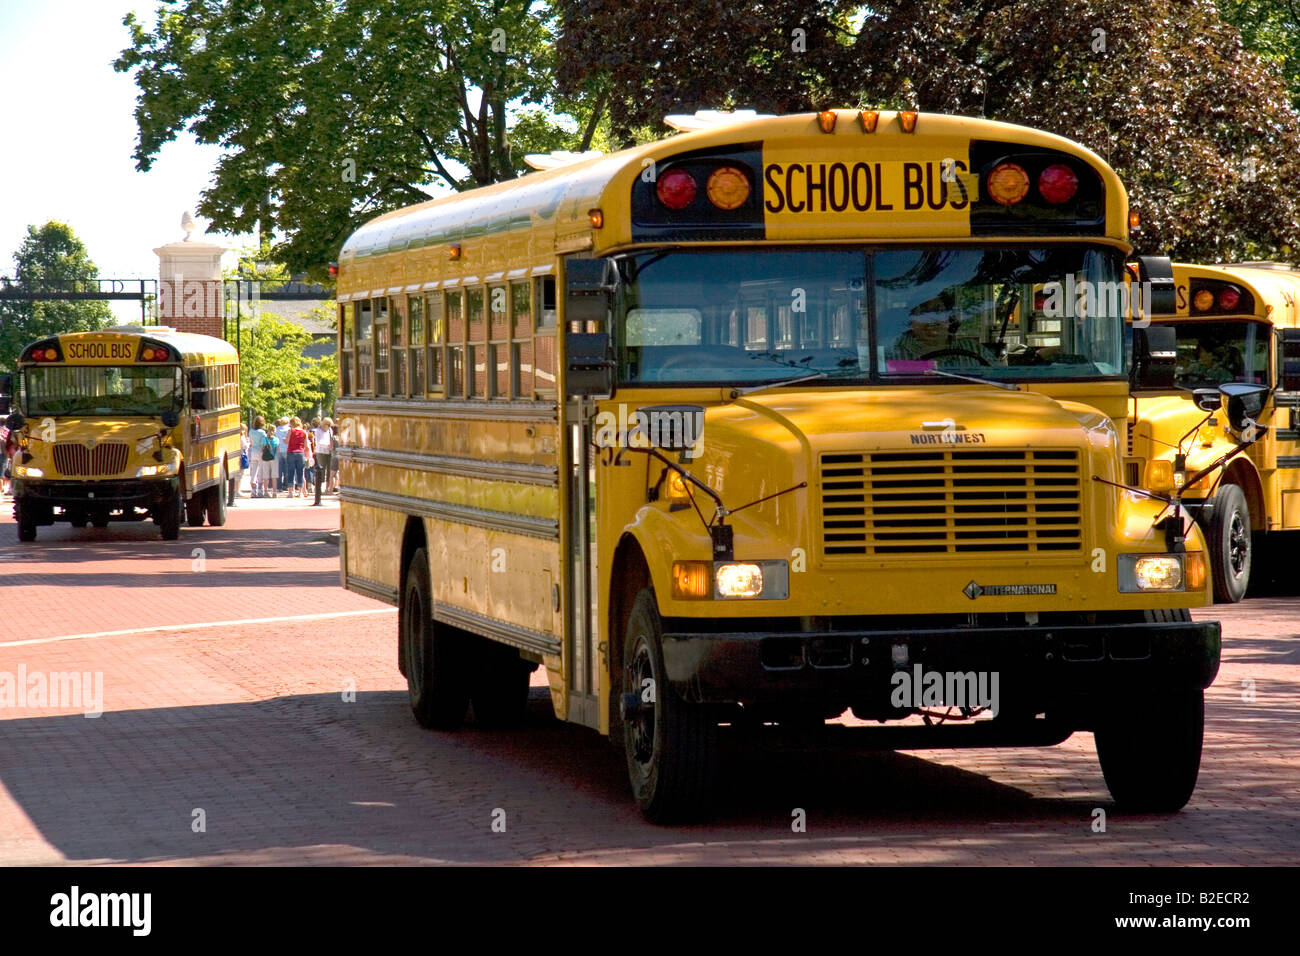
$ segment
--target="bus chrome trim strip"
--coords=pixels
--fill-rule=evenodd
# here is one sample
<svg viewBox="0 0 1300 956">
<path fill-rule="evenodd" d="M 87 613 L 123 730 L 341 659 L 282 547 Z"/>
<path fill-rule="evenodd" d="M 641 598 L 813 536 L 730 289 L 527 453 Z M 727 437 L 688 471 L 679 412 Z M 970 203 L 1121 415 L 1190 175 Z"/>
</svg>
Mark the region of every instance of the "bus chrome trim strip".
<svg viewBox="0 0 1300 956">
<path fill-rule="evenodd" d="M 340 497 L 342 501 L 371 506 L 410 515 L 418 515 L 458 523 L 558 541 L 559 533 L 557 520 L 477 508 L 393 493 L 374 491 L 344 486 Z"/>
<path fill-rule="evenodd" d="M 434 603 L 433 616 L 436 621 L 487 636 L 499 641 L 525 650 L 544 655 L 559 656 L 561 652 L 560 643 L 556 637 L 472 612 L 450 605 Z"/>
<path fill-rule="evenodd" d="M 398 590 L 388 586 L 350 573 L 346 580 L 345 587 L 349 590 L 394 606 L 398 605 Z"/>
<path fill-rule="evenodd" d="M 411 470 L 488 480 L 504 480 L 553 487 L 558 487 L 558 468 L 551 466 L 502 461 L 486 461 L 437 455 L 339 445 L 338 450 L 340 460 L 350 460 Z"/>
<path fill-rule="evenodd" d="M 379 399 L 350 398 L 337 402 L 336 417 L 351 414 L 403 415 L 420 418 L 455 420 L 475 419 L 480 420 L 554 422 L 558 420 L 556 404 L 552 402 L 519 404 L 443 401 L 431 402 L 415 400 L 410 402 Z"/>
</svg>

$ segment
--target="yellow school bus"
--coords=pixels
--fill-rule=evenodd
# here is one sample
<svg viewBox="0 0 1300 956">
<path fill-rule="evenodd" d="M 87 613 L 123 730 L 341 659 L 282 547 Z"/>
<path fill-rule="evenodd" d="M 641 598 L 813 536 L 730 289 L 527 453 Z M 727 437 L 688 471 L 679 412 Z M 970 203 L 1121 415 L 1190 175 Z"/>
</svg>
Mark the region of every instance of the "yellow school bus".
<svg viewBox="0 0 1300 956">
<path fill-rule="evenodd" d="M 1127 414 L 1127 196 L 1115 173 L 1094 153 L 1055 135 L 986 120 L 905 112 L 836 110 L 780 117 L 686 117 L 677 136 L 610 155 L 541 157 L 542 172 L 376 217 L 348 238 L 339 256 L 342 586 L 399 606 L 397 658 L 417 721 L 435 729 L 519 719 L 532 670 L 544 666 L 555 714 L 605 734 L 625 753 L 633 794 L 646 818 L 662 823 L 706 812 L 720 734 L 814 728 L 845 713 L 892 726 L 837 727 L 838 738 L 886 748 L 1055 745 L 1077 730 L 1094 732 L 1110 792 L 1125 805 L 1176 811 L 1190 798 L 1199 768 L 1204 692 L 1219 668 L 1219 625 L 1192 622 L 1188 609 L 1207 603 L 1204 541 L 1184 509 L 1122 486 Z M 1163 296 L 1164 277 L 1148 265 L 1139 277 Z"/>
<path fill-rule="evenodd" d="M 1150 315 L 1154 327 L 1171 330 L 1172 373 L 1158 380 L 1135 382 L 1130 429 L 1130 479 L 1135 479 L 1155 463 L 1163 463 L 1158 480 L 1181 485 L 1236 444 L 1237 438 L 1219 409 L 1218 390 L 1223 383 L 1247 383 L 1272 390 L 1260 417 L 1261 437 L 1245 453 L 1182 490 L 1206 535 L 1211 560 L 1214 597 L 1222 602 L 1240 602 L 1267 551 L 1264 547 L 1278 532 L 1300 529 L 1300 440 L 1297 419 L 1300 400 L 1300 366 L 1287 373 L 1286 359 L 1300 359 L 1300 273 L 1283 264 L 1262 262 L 1219 266 L 1173 264 L 1176 298 L 1172 311 Z"/>
<path fill-rule="evenodd" d="M 225 524 L 228 484 L 241 474 L 239 367 L 236 349 L 221 339 L 158 327 L 117 327 L 105 331 L 69 333 L 27 345 L 19 357 L 14 412 L 7 421 L 20 445 L 12 460 L 15 517 L 20 541 L 35 541 L 38 526 L 66 520 L 76 527 L 106 527 L 110 521 L 154 520 L 165 540 L 176 540 L 182 519 L 192 526 Z"/>
</svg>

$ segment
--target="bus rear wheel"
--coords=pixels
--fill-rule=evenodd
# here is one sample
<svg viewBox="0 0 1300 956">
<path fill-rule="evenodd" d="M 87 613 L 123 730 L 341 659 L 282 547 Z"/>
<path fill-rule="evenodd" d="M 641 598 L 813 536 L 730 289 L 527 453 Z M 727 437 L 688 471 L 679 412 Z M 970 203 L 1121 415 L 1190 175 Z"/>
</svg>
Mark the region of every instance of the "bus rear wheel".
<svg viewBox="0 0 1300 956">
<path fill-rule="evenodd" d="M 717 762 L 717 723 L 715 715 L 705 707 L 682 700 L 666 679 L 662 642 L 662 626 L 653 589 L 645 588 L 638 593 L 630 612 L 624 634 L 623 717 L 624 747 L 632 790 L 641 812 L 651 823 L 664 824 L 694 820 L 706 815 Z"/>
<path fill-rule="evenodd" d="M 521 658 L 518 649 L 480 637 L 475 655 L 475 670 L 470 696 L 476 722 L 484 727 L 503 728 L 518 726 L 526 716 L 530 681 L 533 665 Z"/>
<path fill-rule="evenodd" d="M 205 492 L 206 500 L 206 513 L 208 524 L 213 527 L 220 527 L 226 523 L 227 515 L 227 509 L 226 493 L 227 488 L 226 467 L 224 461 L 220 467 L 219 482 Z"/>
<path fill-rule="evenodd" d="M 421 547 L 415 551 L 408 566 L 399 614 L 399 634 L 404 658 L 410 704 L 413 714 L 420 725 L 430 729 L 455 730 L 462 725 L 469 705 L 468 640 L 464 633 L 433 621 L 431 591 L 427 552 Z"/>
<path fill-rule="evenodd" d="M 1240 486 L 1226 483 L 1215 495 L 1209 531 L 1214 597 L 1218 603 L 1235 603 L 1244 599 L 1249 583 L 1252 560 L 1251 520 L 1246 496 Z"/>
<path fill-rule="evenodd" d="M 203 527 L 205 515 L 206 490 L 203 492 L 196 492 L 193 496 L 186 500 L 184 506 L 186 521 L 190 527 Z"/>
</svg>

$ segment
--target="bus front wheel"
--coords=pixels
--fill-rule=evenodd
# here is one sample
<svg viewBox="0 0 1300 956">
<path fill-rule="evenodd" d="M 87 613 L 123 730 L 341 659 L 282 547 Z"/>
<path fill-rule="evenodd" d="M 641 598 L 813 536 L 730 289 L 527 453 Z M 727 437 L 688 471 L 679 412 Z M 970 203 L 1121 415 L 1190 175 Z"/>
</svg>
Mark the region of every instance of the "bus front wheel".
<svg viewBox="0 0 1300 956">
<path fill-rule="evenodd" d="M 427 551 L 421 547 L 415 551 L 408 566 L 399 614 L 399 633 L 412 712 L 419 724 L 429 729 L 456 730 L 463 723 L 469 704 L 468 645 L 467 634 L 433 621 L 431 591 Z"/>
<path fill-rule="evenodd" d="M 1252 560 L 1252 544 L 1251 521 L 1247 500 L 1241 486 L 1226 483 L 1215 496 L 1209 531 L 1214 598 L 1219 603 L 1236 603 L 1244 598 L 1249 583 Z"/>
<path fill-rule="evenodd" d="M 178 489 L 173 496 L 163 501 L 158 507 L 159 509 L 155 516 L 155 521 L 160 531 L 162 540 L 178 540 L 183 504 L 180 491 Z"/>
<path fill-rule="evenodd" d="M 1204 727 L 1204 694 L 1198 687 L 1169 689 L 1156 695 L 1143 694 L 1113 708 L 1094 733 L 1099 760 L 1108 789 L 1121 809 L 1139 812 L 1171 813 L 1180 810 L 1190 798 L 1198 778 Z"/>
<path fill-rule="evenodd" d="M 705 707 L 683 700 L 666 680 L 662 641 L 662 626 L 653 589 L 647 587 L 638 593 L 628 618 L 624 636 L 623 723 L 624 747 L 632 789 L 639 808 L 650 822 L 661 824 L 689 821 L 705 815 L 717 762 L 717 717 Z"/>
<path fill-rule="evenodd" d="M 16 500 L 14 507 L 19 542 L 32 542 L 36 540 L 37 532 L 37 524 L 30 508 L 25 506 L 21 500 Z"/>
<path fill-rule="evenodd" d="M 186 500 L 184 505 L 187 524 L 191 527 L 200 527 L 204 524 L 206 497 L 206 491 L 194 493 L 190 498 Z"/>
</svg>

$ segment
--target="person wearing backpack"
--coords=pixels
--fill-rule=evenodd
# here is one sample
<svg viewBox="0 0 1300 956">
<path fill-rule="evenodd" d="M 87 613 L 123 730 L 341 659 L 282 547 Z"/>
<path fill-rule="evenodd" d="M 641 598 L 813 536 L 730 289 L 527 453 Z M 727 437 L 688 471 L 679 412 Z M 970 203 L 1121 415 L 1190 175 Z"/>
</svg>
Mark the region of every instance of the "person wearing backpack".
<svg viewBox="0 0 1300 956">
<path fill-rule="evenodd" d="M 264 416 L 259 415 L 254 418 L 253 429 L 249 435 L 249 454 L 252 467 L 252 498 L 274 497 L 275 470 L 277 465 L 274 436 L 268 434 Z"/>
</svg>

